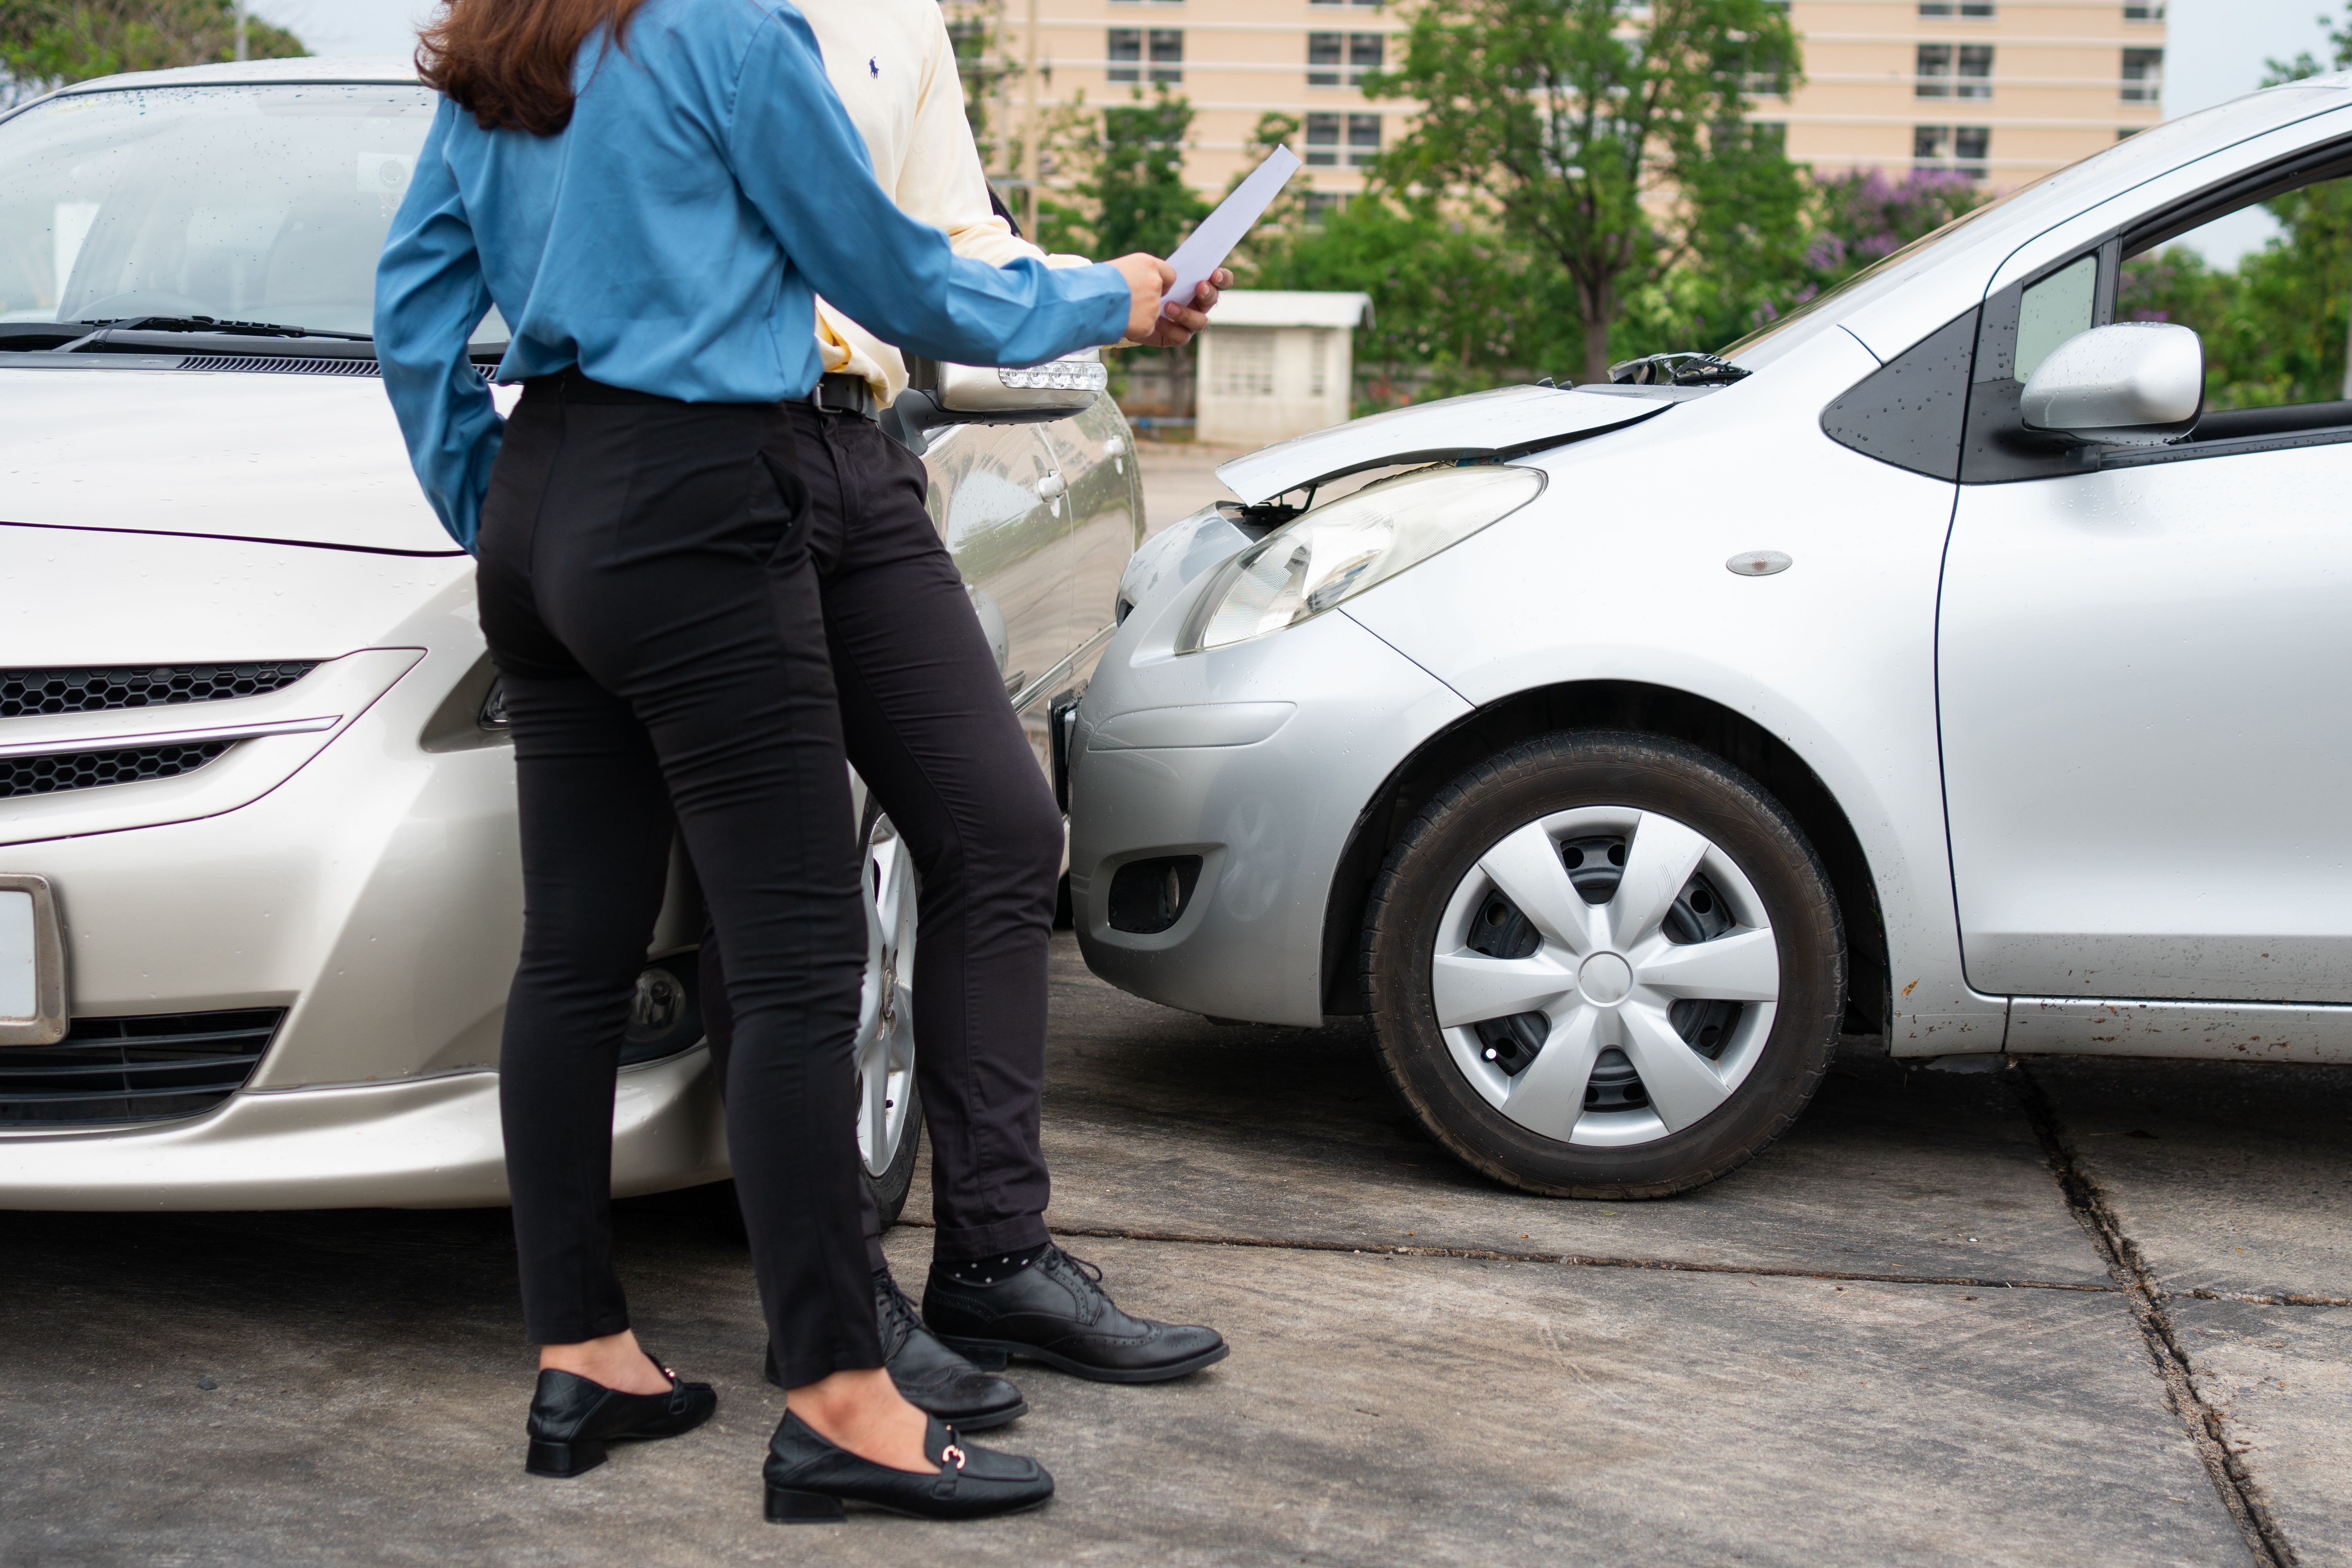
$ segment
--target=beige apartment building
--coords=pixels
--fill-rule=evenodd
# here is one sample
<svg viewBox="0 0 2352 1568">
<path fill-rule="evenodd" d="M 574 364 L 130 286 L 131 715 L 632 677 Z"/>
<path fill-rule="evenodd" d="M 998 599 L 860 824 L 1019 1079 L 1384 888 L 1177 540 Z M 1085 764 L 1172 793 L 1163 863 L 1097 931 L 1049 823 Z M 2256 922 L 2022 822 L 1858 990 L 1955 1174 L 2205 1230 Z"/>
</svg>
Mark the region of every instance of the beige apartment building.
<svg viewBox="0 0 2352 1568">
<path fill-rule="evenodd" d="M 2158 0 L 1790 0 L 1790 18 L 1804 40 L 1807 81 L 1789 100 L 1759 100 L 1751 119 L 1785 126 L 1790 154 L 1820 169 L 1957 167 L 2001 188 L 2036 177 L 2161 120 L 2165 5 Z M 1018 129 L 1036 104 L 1117 105 L 1162 81 L 1189 100 L 1195 112 L 1187 174 L 1204 195 L 1217 195 L 1244 167 L 1253 130 L 1269 109 L 1297 118 L 1312 204 L 1339 200 L 1363 188 L 1365 168 L 1411 121 L 1412 103 L 1366 99 L 1357 86 L 1364 71 L 1395 64 L 1410 0 L 1391 7 L 1371 0 L 943 0 L 952 19 L 985 26 L 991 55 L 1015 68 L 1035 60 L 1034 80 L 1016 70 L 1003 79 L 993 123 Z M 1023 170 L 993 171 L 1016 190 Z"/>
</svg>

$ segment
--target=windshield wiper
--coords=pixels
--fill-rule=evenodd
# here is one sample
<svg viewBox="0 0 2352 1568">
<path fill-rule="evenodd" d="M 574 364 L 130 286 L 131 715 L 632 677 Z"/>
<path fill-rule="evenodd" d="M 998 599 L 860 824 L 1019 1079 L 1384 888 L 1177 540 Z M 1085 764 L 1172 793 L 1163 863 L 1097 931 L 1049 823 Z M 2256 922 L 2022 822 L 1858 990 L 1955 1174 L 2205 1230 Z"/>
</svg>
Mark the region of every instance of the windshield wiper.
<svg viewBox="0 0 2352 1568">
<path fill-rule="evenodd" d="M 372 343 L 370 334 L 338 332 L 282 324 L 217 320 L 202 316 L 186 317 L 142 316 L 78 324 L 94 325 L 96 329 L 49 352 L 69 353 L 118 331 L 178 332 L 266 338 L 320 338 Z"/>
</svg>

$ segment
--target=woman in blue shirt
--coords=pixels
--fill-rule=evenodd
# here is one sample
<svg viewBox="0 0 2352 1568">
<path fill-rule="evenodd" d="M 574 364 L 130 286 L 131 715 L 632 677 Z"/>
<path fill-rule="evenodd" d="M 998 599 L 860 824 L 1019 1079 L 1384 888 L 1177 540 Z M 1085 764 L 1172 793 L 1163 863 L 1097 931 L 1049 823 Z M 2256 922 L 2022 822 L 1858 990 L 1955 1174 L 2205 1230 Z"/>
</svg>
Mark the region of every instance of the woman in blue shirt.
<svg viewBox="0 0 2352 1568">
<path fill-rule="evenodd" d="M 444 99 L 379 266 L 377 353 L 422 485 L 451 534 L 478 553 L 480 615 L 513 725 L 527 916 L 501 1052 L 501 1108 L 528 1328 L 542 1352 L 527 1468 L 569 1477 L 602 1462 L 608 1441 L 678 1435 L 709 1418 L 716 1394 L 658 1366 L 637 1346 L 609 1252 L 610 1130 L 617 1061 L 635 977 L 662 899 L 673 828 L 685 841 L 727 952 L 734 1030 L 726 1099 L 730 1153 L 788 1407 L 766 1468 L 772 1520 L 834 1519 L 846 1498 L 941 1518 L 975 1517 L 1044 1501 L 1053 1481 L 1034 1461 L 973 1447 L 898 1396 L 883 1366 L 859 1223 L 851 1059 L 865 940 L 845 763 L 785 400 L 804 398 L 819 378 L 812 289 L 917 353 L 968 363 L 1026 364 L 1152 330 L 1171 269 L 1147 256 L 1072 270 L 964 261 L 880 191 L 799 14 L 776 0 L 455 0 L 419 58 Z M 495 303 L 512 331 L 497 379 L 526 386 L 512 419 L 501 422 L 467 354 L 467 336 Z"/>
</svg>

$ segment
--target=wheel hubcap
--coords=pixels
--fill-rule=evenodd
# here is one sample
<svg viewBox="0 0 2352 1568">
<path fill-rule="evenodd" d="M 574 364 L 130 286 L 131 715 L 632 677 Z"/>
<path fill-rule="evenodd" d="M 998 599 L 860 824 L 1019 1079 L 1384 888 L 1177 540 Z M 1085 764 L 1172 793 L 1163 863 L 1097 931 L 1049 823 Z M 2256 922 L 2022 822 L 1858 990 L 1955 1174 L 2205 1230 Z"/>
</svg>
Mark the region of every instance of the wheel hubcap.
<svg viewBox="0 0 2352 1568">
<path fill-rule="evenodd" d="M 1633 967 L 1624 957 L 1612 952 L 1603 952 L 1588 957 L 1580 967 L 1578 973 L 1578 989 L 1585 1000 L 1598 1006 L 1613 1007 L 1627 997 L 1635 984 Z"/>
<path fill-rule="evenodd" d="M 869 945 L 854 1054 L 857 1080 L 857 1139 L 862 1163 L 870 1174 L 880 1178 L 893 1164 L 906 1138 L 915 1054 L 911 983 L 914 969 L 919 883 L 910 858 L 887 816 L 877 816 L 866 846 L 864 874 Z"/>
<path fill-rule="evenodd" d="M 1699 1121 L 1727 1101 L 1750 1072 L 1769 1035 L 1780 989 L 1778 948 L 1759 894 L 1728 854 L 1679 820 L 1624 805 L 1559 812 L 1524 826 L 1491 846 L 1451 895 L 1432 955 L 1432 997 L 1451 1057 L 1477 1092 L 1512 1120 L 1543 1136 L 1582 1146 L 1631 1146 L 1664 1137 Z"/>
</svg>

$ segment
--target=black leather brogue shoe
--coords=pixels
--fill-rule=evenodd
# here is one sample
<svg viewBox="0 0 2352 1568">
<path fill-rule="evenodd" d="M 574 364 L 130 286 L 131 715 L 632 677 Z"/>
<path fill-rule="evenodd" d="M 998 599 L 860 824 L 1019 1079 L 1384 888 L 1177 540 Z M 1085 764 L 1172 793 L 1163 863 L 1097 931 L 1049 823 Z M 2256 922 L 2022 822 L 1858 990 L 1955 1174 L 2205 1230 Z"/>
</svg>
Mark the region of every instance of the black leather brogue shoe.
<svg viewBox="0 0 2352 1568">
<path fill-rule="evenodd" d="M 1033 1261 L 1001 1279 L 971 1284 L 933 1264 L 925 1290 L 921 1315 L 947 1347 L 986 1367 L 1010 1356 L 1035 1360 L 1083 1378 L 1113 1383 L 1150 1383 L 1181 1377 L 1224 1359 L 1229 1348 L 1213 1328 L 1173 1325 L 1134 1317 L 1119 1310 L 1100 1287 L 1101 1272 L 1050 1244 Z"/>
<path fill-rule="evenodd" d="M 604 1462 L 608 1442 L 664 1438 L 683 1434 L 706 1422 L 718 1407 L 716 1392 L 707 1384 L 680 1382 L 671 1369 L 661 1367 L 671 1386 L 659 1394 L 640 1395 L 612 1389 L 576 1374 L 551 1368 L 541 1372 L 529 1417 L 526 1470 L 532 1475 L 560 1479 L 575 1477 Z"/>
<path fill-rule="evenodd" d="M 842 1521 L 847 1501 L 936 1521 L 971 1520 L 1018 1511 L 1041 1505 L 1054 1494 L 1053 1477 L 1033 1459 L 962 1443 L 954 1428 L 933 1418 L 928 1422 L 923 1452 L 938 1467 L 934 1472 L 912 1472 L 877 1464 L 837 1447 L 789 1411 L 773 1436 L 764 1469 L 767 1520 L 778 1523 L 824 1523 Z"/>
<path fill-rule="evenodd" d="M 926 1328 L 912 1304 L 887 1274 L 878 1274 L 875 1279 L 878 1330 L 888 1372 L 901 1396 L 936 1418 L 966 1432 L 984 1430 L 1006 1424 L 1027 1413 L 1020 1388 L 1007 1379 L 977 1367 L 948 1347 Z M 765 1377 L 772 1384 L 782 1385 L 772 1346 L 766 1354 Z"/>
</svg>

